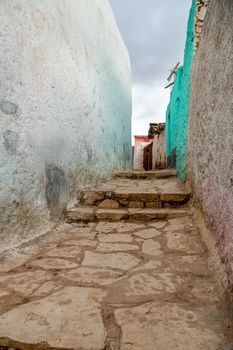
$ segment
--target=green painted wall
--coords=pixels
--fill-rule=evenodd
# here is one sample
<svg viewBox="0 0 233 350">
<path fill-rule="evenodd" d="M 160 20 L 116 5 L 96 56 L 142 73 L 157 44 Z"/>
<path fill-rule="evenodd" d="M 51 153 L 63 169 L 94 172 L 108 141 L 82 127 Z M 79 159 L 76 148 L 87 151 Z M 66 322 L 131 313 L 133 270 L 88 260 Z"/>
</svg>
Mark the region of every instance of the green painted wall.
<svg viewBox="0 0 233 350">
<path fill-rule="evenodd" d="M 181 180 L 184 181 L 186 177 L 186 158 L 187 142 L 188 120 L 190 96 L 190 78 L 194 55 L 195 41 L 195 35 L 194 28 L 195 24 L 196 0 L 193 0 L 192 6 L 190 11 L 184 57 L 184 65 L 178 70 L 174 86 L 171 92 L 170 101 L 167 110 L 166 120 L 167 124 L 167 148 L 168 166 L 176 166 L 178 175 Z"/>
<path fill-rule="evenodd" d="M 182 89 L 183 67 L 182 67 L 177 70 L 177 75 L 174 86 L 171 92 L 170 101 L 167 109 L 166 118 L 166 140 L 168 163 L 169 167 L 176 167 L 176 156 L 177 142 L 178 130 L 180 110 L 180 102 Z"/>
</svg>

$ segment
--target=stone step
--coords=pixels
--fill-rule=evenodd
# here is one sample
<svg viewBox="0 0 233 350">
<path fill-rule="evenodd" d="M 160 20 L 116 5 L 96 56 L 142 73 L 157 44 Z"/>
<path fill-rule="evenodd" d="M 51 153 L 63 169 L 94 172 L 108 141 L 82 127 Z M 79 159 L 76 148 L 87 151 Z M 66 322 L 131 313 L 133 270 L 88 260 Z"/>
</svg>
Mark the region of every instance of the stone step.
<svg viewBox="0 0 233 350">
<path fill-rule="evenodd" d="M 148 180 L 132 180 L 120 179 L 114 180 L 101 184 L 100 186 L 83 191 L 79 199 L 81 206 L 98 206 L 102 209 L 116 209 L 120 207 L 127 208 L 153 208 L 176 207 L 185 204 L 190 198 L 190 193 L 182 183 L 180 183 L 178 179 L 174 177 L 168 180 L 164 179 Z"/>
<path fill-rule="evenodd" d="M 145 208 L 141 209 L 100 209 L 96 207 L 77 207 L 66 211 L 66 222 L 70 223 L 77 222 L 87 222 L 104 221 L 102 220 L 115 222 L 116 221 L 144 221 L 161 220 L 174 218 L 192 215 L 190 208 L 182 208 L 176 209 L 170 208 L 152 209 L 154 208 L 149 209 Z"/>
<path fill-rule="evenodd" d="M 107 191 L 91 190 L 87 190 L 83 192 L 81 199 L 81 203 L 88 206 L 92 205 L 96 206 L 97 205 L 102 209 L 116 209 L 120 207 L 133 208 L 155 208 L 174 207 L 182 205 L 186 203 L 190 198 L 190 193 L 186 192 L 176 192 L 178 193 L 170 192 L 165 193 L 151 192 L 137 192 L 133 191 L 130 193 L 122 191 Z"/>
<path fill-rule="evenodd" d="M 163 169 L 165 170 L 149 171 L 142 171 L 130 170 L 126 171 L 116 172 L 113 174 L 113 177 L 118 178 L 137 179 L 164 179 L 177 176 L 176 175 L 176 170 L 174 169 Z"/>
</svg>

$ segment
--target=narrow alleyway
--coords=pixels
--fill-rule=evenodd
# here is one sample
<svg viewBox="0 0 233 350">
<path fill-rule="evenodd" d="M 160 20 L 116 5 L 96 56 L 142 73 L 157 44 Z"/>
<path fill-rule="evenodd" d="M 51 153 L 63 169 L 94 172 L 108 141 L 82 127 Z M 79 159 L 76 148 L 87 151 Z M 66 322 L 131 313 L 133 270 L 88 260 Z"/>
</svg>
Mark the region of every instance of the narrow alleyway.
<svg viewBox="0 0 233 350">
<path fill-rule="evenodd" d="M 173 172 L 164 171 L 153 173 L 120 173 L 113 180 L 94 189 L 87 190 L 80 196 L 78 206 L 67 212 L 67 223 L 52 232 L 19 247 L 3 253 L 0 258 L 0 346 L 26 350 L 33 349 L 122 350 L 233 350 L 233 345 L 227 334 L 228 321 L 219 304 L 217 289 L 213 277 L 208 269 L 208 255 L 191 211 L 187 205 L 190 195 L 183 185 L 179 183 Z"/>
</svg>

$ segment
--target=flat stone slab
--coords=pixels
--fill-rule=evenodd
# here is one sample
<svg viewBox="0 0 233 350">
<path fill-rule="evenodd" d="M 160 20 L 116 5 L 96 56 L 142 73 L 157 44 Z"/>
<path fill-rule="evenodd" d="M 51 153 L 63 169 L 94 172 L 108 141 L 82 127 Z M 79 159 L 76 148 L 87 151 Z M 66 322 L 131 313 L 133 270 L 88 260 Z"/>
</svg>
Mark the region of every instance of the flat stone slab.
<svg viewBox="0 0 233 350">
<path fill-rule="evenodd" d="M 120 350 L 173 350 L 177 349 L 182 350 L 195 350 L 199 349 L 206 350 L 213 350 L 224 349 L 221 345 L 223 341 L 223 330 L 219 329 L 216 332 L 216 323 L 215 318 L 216 312 L 211 306 L 210 309 L 199 308 L 190 310 L 182 305 L 168 303 L 164 304 L 158 303 L 148 303 L 138 307 L 121 309 L 115 311 L 115 318 L 122 331 L 121 344 Z"/>
<path fill-rule="evenodd" d="M 171 218 L 183 217 L 184 216 L 191 215 L 191 211 L 188 209 L 183 209 L 179 208 L 179 209 L 168 208 L 154 209 L 145 208 L 143 209 L 128 209 L 129 216 L 129 220 L 135 221 L 146 222 L 152 221 L 156 219 L 159 220 L 165 220 Z"/>
<path fill-rule="evenodd" d="M 148 273 L 142 273 L 131 276 L 125 284 L 125 296 L 144 296 L 156 294 L 167 293 L 173 293 L 176 291 L 176 287 L 182 282 L 178 279 L 173 274 L 169 273 L 157 273 L 154 277 Z"/>
<path fill-rule="evenodd" d="M 99 220 L 107 220 L 113 221 L 128 220 L 129 216 L 127 211 L 122 209 L 98 209 L 97 211 L 96 209 L 95 215 L 98 221 Z"/>
<path fill-rule="evenodd" d="M 142 179 L 159 178 L 168 178 L 176 176 L 176 170 L 174 169 L 163 169 L 165 170 L 151 171 L 138 171 L 134 170 L 133 172 L 132 170 L 126 171 L 116 172 L 112 175 L 116 178 L 136 179 Z"/>
<path fill-rule="evenodd" d="M 99 204 L 99 208 L 116 209 L 120 207 L 118 206 L 120 206 L 118 202 L 114 200 L 107 199 L 105 200 Z"/>
<path fill-rule="evenodd" d="M 106 293 L 99 289 L 82 288 L 74 287 L 66 287 L 64 289 L 45 298 L 19 306 L 8 312 L 0 316 L 0 340 L 4 338 L 27 345 L 34 346 L 45 343 L 47 347 L 66 349 L 101 350 L 105 349 L 106 331 L 102 320 L 100 304 Z"/>
<path fill-rule="evenodd" d="M 183 209 L 163 208 L 155 209 L 157 208 L 127 209 L 122 208 L 120 209 L 96 209 L 91 208 L 91 215 L 90 212 L 90 208 L 86 207 L 80 208 L 74 208 L 70 213 L 70 210 L 67 210 L 66 214 L 66 220 L 69 222 L 80 222 L 84 221 L 95 222 L 99 220 L 104 221 L 117 222 L 126 220 L 133 221 L 144 222 L 148 222 L 154 220 L 165 220 L 165 219 L 181 217 L 188 215 L 193 215 L 189 209 Z"/>
<path fill-rule="evenodd" d="M 77 246 L 72 246 L 68 247 L 59 247 L 51 249 L 47 251 L 47 256 L 51 257 L 68 258 L 77 258 L 81 252 L 81 248 L 80 250 Z"/>
<path fill-rule="evenodd" d="M 178 231 L 186 229 L 186 230 L 191 228 L 193 225 L 192 218 L 188 217 L 179 217 L 181 218 L 176 217 L 178 218 L 173 218 L 168 220 L 168 224 L 164 230 L 166 232 L 174 231 Z"/>
<path fill-rule="evenodd" d="M 141 260 L 130 254 L 126 253 L 109 253 L 105 254 L 95 253 L 90 251 L 86 251 L 84 256 L 84 260 L 83 261 L 82 266 L 106 268 L 124 270 L 122 271 L 127 271 L 135 267 L 142 262 L 141 261 Z"/>
<path fill-rule="evenodd" d="M 162 262 L 158 260 L 149 260 L 148 262 L 132 270 L 133 272 L 137 272 L 149 270 L 155 270 L 162 265 Z"/>
<path fill-rule="evenodd" d="M 41 242 L 48 243 L 57 243 L 64 240 L 69 239 L 70 236 L 71 238 L 72 232 L 72 226 L 68 224 L 66 224 L 62 225 L 57 229 L 46 234 L 41 237 Z"/>
<path fill-rule="evenodd" d="M 159 231 L 155 228 L 148 228 L 150 229 L 141 230 L 143 231 L 136 232 L 133 234 L 139 237 L 144 239 L 148 239 L 156 237 L 162 234 L 163 233 Z"/>
<path fill-rule="evenodd" d="M 98 236 L 98 240 L 102 243 L 116 243 L 120 242 L 129 243 L 133 242 L 133 236 L 129 234 L 108 234 L 106 235 L 100 235 Z"/>
<path fill-rule="evenodd" d="M 97 187 L 83 191 L 81 202 L 86 205 L 98 205 L 102 208 L 118 208 L 119 206 L 123 206 L 129 207 L 129 204 L 133 202 L 142 202 L 145 207 L 147 202 L 150 202 L 150 206 L 157 205 L 151 202 L 156 202 L 160 201 L 165 202 L 184 202 L 189 200 L 190 194 L 185 185 L 179 182 L 178 178 L 172 177 L 168 179 L 153 179 L 153 178 L 137 181 L 128 181 L 118 178 L 99 185 Z M 161 204 L 156 203 L 160 207 Z"/>
<path fill-rule="evenodd" d="M 49 281 L 42 284 L 38 289 L 37 288 L 33 294 L 33 297 L 39 297 L 41 298 L 51 294 L 59 290 L 64 288 L 64 284 L 58 282 L 58 283 L 52 281 Z"/>
<path fill-rule="evenodd" d="M 80 247 L 88 247 L 95 248 L 97 246 L 98 242 L 93 240 L 87 239 L 82 239 L 78 240 L 79 239 L 75 240 L 70 240 L 63 242 L 63 245 L 73 246 Z"/>
<path fill-rule="evenodd" d="M 109 285 L 115 282 L 121 278 L 124 274 L 119 272 L 113 271 L 106 269 L 95 268 L 85 267 L 80 267 L 80 268 L 69 271 L 61 276 L 63 277 L 63 278 L 86 285 L 91 285 L 95 284 L 102 285 Z"/>
<path fill-rule="evenodd" d="M 159 242 L 156 242 L 151 239 L 149 240 L 144 241 L 142 248 L 143 253 L 147 255 L 154 256 L 159 256 L 163 254 L 161 250 L 161 246 Z"/>
<path fill-rule="evenodd" d="M 18 253 L 13 250 L 0 254 L 0 272 L 7 272 L 20 266 L 27 262 L 30 258 L 31 257 L 27 254 L 22 254 Z"/>
<path fill-rule="evenodd" d="M 146 225 L 130 223 L 126 222 L 106 222 L 102 221 L 98 223 L 96 227 L 96 231 L 99 233 L 114 233 L 112 232 L 123 233 L 128 232 L 142 228 L 146 227 L 144 226 Z"/>
<path fill-rule="evenodd" d="M 28 271 L 30 272 L 26 272 L 11 274 L 9 274 L 5 276 L 0 277 L 0 282 L 3 286 L 7 286 L 10 290 L 17 292 L 23 295 L 24 296 L 29 296 L 41 285 L 50 278 L 50 275 L 45 271 L 34 271 L 32 272 Z"/>
<path fill-rule="evenodd" d="M 67 210 L 66 215 L 66 220 L 68 223 L 82 221 L 94 221 L 95 219 L 94 209 L 92 208 L 88 208 L 84 207 L 86 208 L 76 208 Z"/>
<path fill-rule="evenodd" d="M 176 250 L 188 254 L 202 254 L 205 250 L 205 248 L 199 236 L 192 235 L 188 233 L 176 232 L 172 232 L 172 231 L 166 234 L 167 244 L 168 249 L 172 250 Z"/>
<path fill-rule="evenodd" d="M 100 243 L 97 247 L 96 251 L 97 250 L 99 252 L 108 252 L 125 251 L 136 251 L 140 250 L 139 246 L 137 245 L 122 243 Z"/>
<path fill-rule="evenodd" d="M 46 270 L 63 269 L 68 269 L 77 268 L 79 265 L 77 263 L 71 262 L 71 261 L 59 258 L 42 258 L 44 259 L 39 259 L 32 262 L 31 265 L 37 267 L 42 268 Z"/>
<path fill-rule="evenodd" d="M 159 221 L 157 222 L 151 222 L 149 225 L 159 230 L 159 229 L 163 229 L 167 224 L 167 222 L 165 221 Z"/>
</svg>

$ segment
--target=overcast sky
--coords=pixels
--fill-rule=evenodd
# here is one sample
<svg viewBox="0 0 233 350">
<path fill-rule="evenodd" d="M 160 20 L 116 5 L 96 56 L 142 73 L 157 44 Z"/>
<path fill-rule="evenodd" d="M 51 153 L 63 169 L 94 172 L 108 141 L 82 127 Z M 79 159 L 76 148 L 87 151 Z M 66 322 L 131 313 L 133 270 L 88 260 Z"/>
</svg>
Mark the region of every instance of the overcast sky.
<svg viewBox="0 0 233 350">
<path fill-rule="evenodd" d="M 191 4 L 191 0 L 110 0 L 114 13 L 124 40 L 128 48 L 131 59 L 133 87 L 133 135 L 138 134 L 147 134 L 148 128 L 150 122 L 160 122 L 165 120 L 165 115 L 170 93 L 170 89 L 164 89 L 167 83 L 167 78 L 170 73 L 170 69 L 173 68 L 178 61 L 183 61 L 183 57 L 188 17 Z"/>
</svg>

